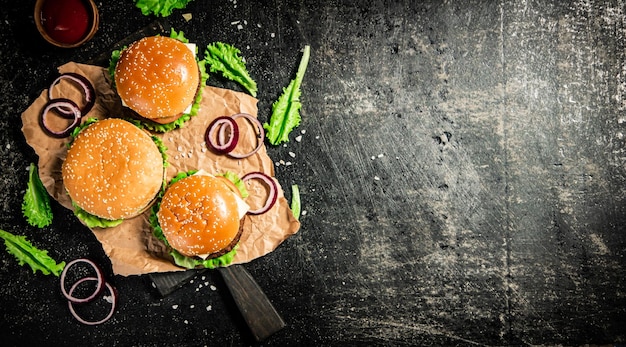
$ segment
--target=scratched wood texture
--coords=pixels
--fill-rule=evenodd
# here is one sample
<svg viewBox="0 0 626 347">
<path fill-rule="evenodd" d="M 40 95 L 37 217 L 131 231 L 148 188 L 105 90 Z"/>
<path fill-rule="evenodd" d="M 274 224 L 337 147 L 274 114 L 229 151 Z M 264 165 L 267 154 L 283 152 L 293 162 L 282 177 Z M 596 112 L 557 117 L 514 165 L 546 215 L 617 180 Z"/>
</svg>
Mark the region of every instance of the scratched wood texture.
<svg viewBox="0 0 626 347">
<path fill-rule="evenodd" d="M 626 344 L 626 136 L 626 3 L 622 0 L 596 1 L 281 1 L 260 4 L 226 0 L 190 2 L 191 22 L 174 15 L 169 22 L 203 45 L 219 39 L 239 46 L 259 84 L 259 117 L 268 116 L 271 104 L 295 73 L 300 48 L 308 43 L 313 51 L 303 86 L 302 123 L 287 145 L 268 149 L 276 164 L 276 174 L 285 188 L 298 183 L 303 203 L 302 229 L 270 255 L 246 265 L 288 325 L 262 344 L 267 346 L 526 345 Z M 92 345 L 255 345 L 219 276 L 209 271 L 163 299 L 156 296 L 144 277 L 113 277 L 122 298 L 114 319 L 95 329 L 75 325 L 54 288 L 55 281 L 19 267 L 12 257 L 0 251 L 0 337 L 16 345 L 39 343 L 62 346 L 77 341 Z M 130 3 L 115 0 L 101 4 L 105 23 L 92 45 L 72 52 L 30 47 L 14 37 L 29 9 L 26 3 L 7 11 L 0 22 L 0 41 L 9 65 L 0 66 L 2 106 L 0 160 L 2 166 L 0 228 L 23 233 L 63 260 L 87 255 L 110 267 L 95 241 L 67 212 L 57 209 L 58 221 L 44 233 L 29 227 L 18 217 L 26 164 L 32 157 L 15 126 L 20 111 L 31 101 L 23 92 L 44 87 L 35 76 L 53 76 L 55 65 L 70 59 L 87 59 L 153 20 L 137 13 Z M 121 8 L 128 12 L 127 19 L 115 15 Z M 50 64 L 38 64 L 42 55 Z"/>
</svg>

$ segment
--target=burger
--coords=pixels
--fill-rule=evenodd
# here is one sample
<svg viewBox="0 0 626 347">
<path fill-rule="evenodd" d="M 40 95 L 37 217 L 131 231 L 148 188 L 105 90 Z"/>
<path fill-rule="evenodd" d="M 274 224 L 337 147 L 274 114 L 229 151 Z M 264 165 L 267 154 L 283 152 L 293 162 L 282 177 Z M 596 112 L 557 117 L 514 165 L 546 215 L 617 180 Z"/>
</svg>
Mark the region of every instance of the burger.
<svg viewBox="0 0 626 347">
<path fill-rule="evenodd" d="M 167 247 L 167 252 L 176 265 L 186 268 L 213 268 L 230 264 L 236 253 L 236 249 L 242 233 L 242 221 L 250 207 L 242 200 L 246 194 L 245 187 L 237 180 L 236 175 L 218 176 L 209 174 L 203 171 L 190 171 L 176 176 L 165 189 L 152 209 L 150 220 L 155 236 Z"/>
<path fill-rule="evenodd" d="M 102 120 L 90 119 L 80 130 L 71 143 L 65 159 L 62 164 L 62 178 L 65 189 L 72 201 L 76 215 L 89 227 L 111 227 L 119 224 L 124 220 L 134 217 L 149 209 L 163 187 L 166 162 L 165 149 L 160 140 L 129 122 L 115 117 Z"/>
<path fill-rule="evenodd" d="M 196 47 L 178 34 L 177 38 L 162 36 L 155 36 L 145 37 L 136 41 L 120 51 L 118 56 L 111 60 L 110 72 L 113 79 L 115 88 L 125 109 L 135 118 L 140 120 L 151 130 L 165 132 L 181 126 L 192 116 L 196 114 L 201 97 L 202 88 L 206 82 L 206 74 L 203 62 L 199 62 L 196 58 Z"/>
</svg>

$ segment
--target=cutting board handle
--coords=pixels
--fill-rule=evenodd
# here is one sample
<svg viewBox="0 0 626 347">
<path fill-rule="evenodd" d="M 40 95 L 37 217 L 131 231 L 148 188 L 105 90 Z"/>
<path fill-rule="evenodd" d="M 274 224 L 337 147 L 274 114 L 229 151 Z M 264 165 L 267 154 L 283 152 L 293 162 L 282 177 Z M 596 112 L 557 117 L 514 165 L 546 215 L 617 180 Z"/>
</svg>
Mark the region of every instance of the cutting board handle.
<svg viewBox="0 0 626 347">
<path fill-rule="evenodd" d="M 247 270 L 241 265 L 233 265 L 226 267 L 218 268 L 235 302 L 251 331 L 257 341 L 262 341 L 274 333 L 285 327 L 285 323 L 263 291 Z"/>
</svg>

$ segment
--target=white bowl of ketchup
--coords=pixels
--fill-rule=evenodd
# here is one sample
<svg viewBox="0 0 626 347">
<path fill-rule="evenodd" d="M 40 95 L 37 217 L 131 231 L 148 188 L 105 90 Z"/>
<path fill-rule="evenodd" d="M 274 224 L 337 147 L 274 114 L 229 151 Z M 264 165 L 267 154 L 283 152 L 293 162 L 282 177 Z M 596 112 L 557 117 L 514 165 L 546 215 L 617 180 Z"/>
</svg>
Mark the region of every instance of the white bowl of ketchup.
<svg viewBox="0 0 626 347">
<path fill-rule="evenodd" d="M 98 9 L 93 0 L 37 0 L 35 5 L 34 16 L 34 20 L 38 30 L 45 40 L 56 46 L 66 48 L 78 47 L 91 39 L 98 29 L 99 19 Z"/>
</svg>

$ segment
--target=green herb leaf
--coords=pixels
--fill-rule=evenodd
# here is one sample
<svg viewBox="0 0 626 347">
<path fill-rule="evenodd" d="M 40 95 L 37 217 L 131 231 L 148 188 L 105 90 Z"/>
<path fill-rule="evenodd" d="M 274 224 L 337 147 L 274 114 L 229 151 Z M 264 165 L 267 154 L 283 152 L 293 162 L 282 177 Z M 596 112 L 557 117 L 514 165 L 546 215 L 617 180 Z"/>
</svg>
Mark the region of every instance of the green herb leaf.
<svg viewBox="0 0 626 347">
<path fill-rule="evenodd" d="M 38 249 L 27 240 L 25 236 L 17 236 L 3 230 L 0 230 L 0 238 L 4 239 L 4 241 L 7 251 L 15 256 L 18 260 L 20 265 L 28 264 L 32 269 L 34 274 L 39 269 L 45 276 L 51 273 L 58 277 L 62 271 L 65 265 L 65 262 L 58 263 L 47 254 L 47 251 Z"/>
<path fill-rule="evenodd" d="M 31 162 L 29 169 L 29 177 L 21 208 L 24 216 L 30 225 L 42 228 L 51 224 L 53 217 L 48 193 L 40 179 L 36 165 Z"/>
<path fill-rule="evenodd" d="M 299 99 L 301 94 L 300 86 L 302 82 L 308 63 L 310 54 L 310 46 L 306 45 L 304 49 L 300 64 L 295 78 L 290 83 L 287 88 L 284 88 L 282 94 L 277 101 L 272 104 L 272 113 L 268 123 L 263 124 L 266 131 L 266 136 L 271 144 L 276 145 L 289 141 L 288 136 L 292 130 L 300 124 L 301 119 L 299 111 L 302 105 Z"/>
<path fill-rule="evenodd" d="M 215 42 L 207 46 L 205 52 L 205 60 L 210 66 L 210 71 L 215 72 L 219 71 L 226 78 L 234 81 L 242 85 L 252 96 L 256 97 L 257 93 L 257 84 L 250 76 L 246 68 L 245 62 L 240 56 L 240 50 L 231 45 L 220 42 Z"/>
<path fill-rule="evenodd" d="M 136 7 L 140 9 L 143 15 L 147 16 L 152 15 L 164 17 L 171 15 L 174 9 L 184 9 L 191 0 L 136 0 Z"/>
<path fill-rule="evenodd" d="M 291 208 L 293 214 L 296 219 L 299 219 L 301 211 L 301 203 L 298 185 L 292 185 L 291 187 L 292 199 L 290 208 Z"/>
</svg>

